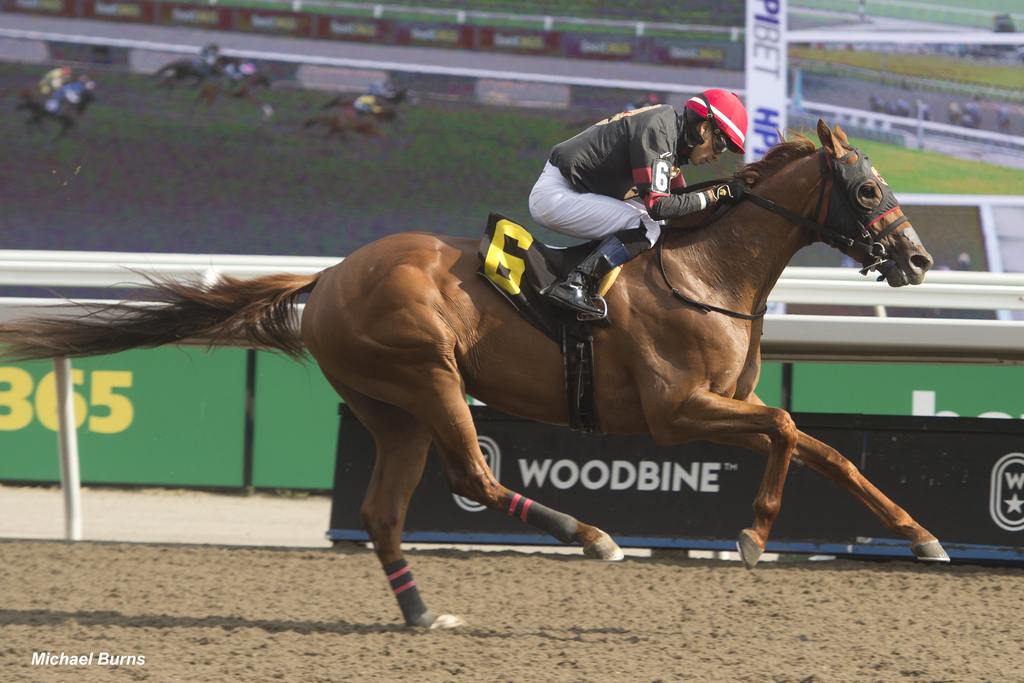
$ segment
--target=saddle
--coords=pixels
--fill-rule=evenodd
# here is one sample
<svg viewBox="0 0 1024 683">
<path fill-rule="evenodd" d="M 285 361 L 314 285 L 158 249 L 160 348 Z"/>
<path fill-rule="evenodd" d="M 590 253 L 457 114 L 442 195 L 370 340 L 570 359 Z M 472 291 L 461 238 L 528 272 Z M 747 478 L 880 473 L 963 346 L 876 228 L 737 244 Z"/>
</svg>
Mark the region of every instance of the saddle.
<svg viewBox="0 0 1024 683">
<path fill-rule="evenodd" d="M 583 319 L 548 302 L 542 292 L 572 271 L 596 246 L 596 241 L 565 248 L 555 247 L 541 243 L 523 226 L 499 214 L 491 213 L 479 248 L 480 272 L 524 318 L 561 347 L 571 428 L 582 431 L 594 431 L 597 425 L 593 385 L 594 369 L 592 325 L 609 325 L 607 318 L 599 320 Z M 609 290 L 620 270 L 616 268 L 605 277 L 597 290 L 602 296 Z"/>
</svg>

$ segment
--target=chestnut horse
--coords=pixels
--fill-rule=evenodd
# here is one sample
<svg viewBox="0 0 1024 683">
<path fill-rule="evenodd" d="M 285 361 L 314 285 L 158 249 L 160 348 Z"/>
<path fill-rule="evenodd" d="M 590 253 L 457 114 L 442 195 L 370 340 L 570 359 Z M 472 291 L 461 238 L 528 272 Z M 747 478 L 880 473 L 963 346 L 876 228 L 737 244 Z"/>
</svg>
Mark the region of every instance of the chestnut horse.
<svg viewBox="0 0 1024 683">
<path fill-rule="evenodd" d="M 478 273 L 477 240 L 405 232 L 363 246 L 339 264 L 314 275 L 276 275 L 247 280 L 224 278 L 212 285 L 154 281 L 164 306 L 142 307 L 126 303 L 100 306 L 79 317 L 19 321 L 0 327 L 0 341 L 8 358 L 80 356 L 203 338 L 214 344 L 238 341 L 299 356 L 307 347 L 332 385 L 373 435 L 378 455 L 360 514 L 408 625 L 434 628 L 458 626 L 460 618 L 427 610 L 399 547 L 407 506 L 423 472 L 429 444 L 436 444 L 452 491 L 548 532 L 564 543 L 579 543 L 588 557 L 621 560 L 621 551 L 606 532 L 528 499 L 500 484 L 486 465 L 465 396 L 467 392 L 502 411 L 541 422 L 568 423 L 560 347 L 518 315 Z M 747 569 L 757 563 L 780 509 L 783 486 L 793 457 L 850 491 L 922 560 L 949 561 L 937 539 L 867 480 L 854 465 L 834 449 L 800 431 L 786 411 L 765 406 L 754 393 L 760 370 L 761 311 L 778 277 L 798 249 L 822 239 L 882 273 L 891 287 L 921 283 L 932 262 L 883 179 L 840 130 L 818 121 L 819 151 L 806 137 L 777 145 L 761 160 L 738 170 L 751 195 L 705 227 L 707 216 L 688 219 L 665 231 L 663 244 L 628 263 L 607 298 L 613 325 L 595 330 L 597 416 L 603 433 L 652 435 L 662 445 L 700 439 L 746 447 L 766 455 L 766 467 L 753 504 L 753 523 L 739 533 L 738 547 Z M 294 302 L 309 292 L 300 330 L 296 330 Z M 670 275 L 683 289 L 665 286 Z"/>
</svg>

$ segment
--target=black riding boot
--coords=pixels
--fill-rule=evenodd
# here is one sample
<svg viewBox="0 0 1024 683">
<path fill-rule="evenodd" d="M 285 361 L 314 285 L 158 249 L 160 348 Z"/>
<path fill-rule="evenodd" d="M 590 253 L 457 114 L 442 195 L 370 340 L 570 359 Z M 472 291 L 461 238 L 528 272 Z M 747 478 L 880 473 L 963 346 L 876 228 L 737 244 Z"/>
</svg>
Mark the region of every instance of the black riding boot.
<svg viewBox="0 0 1024 683">
<path fill-rule="evenodd" d="M 584 314 L 595 319 L 601 319 L 607 316 L 607 305 L 603 298 L 596 293 L 597 287 L 604 276 L 616 267 L 625 263 L 643 251 L 650 247 L 644 227 L 634 229 L 622 230 L 603 239 L 595 250 L 591 253 L 568 275 L 566 279 L 551 286 L 545 294 L 552 303 L 562 308 Z"/>
</svg>

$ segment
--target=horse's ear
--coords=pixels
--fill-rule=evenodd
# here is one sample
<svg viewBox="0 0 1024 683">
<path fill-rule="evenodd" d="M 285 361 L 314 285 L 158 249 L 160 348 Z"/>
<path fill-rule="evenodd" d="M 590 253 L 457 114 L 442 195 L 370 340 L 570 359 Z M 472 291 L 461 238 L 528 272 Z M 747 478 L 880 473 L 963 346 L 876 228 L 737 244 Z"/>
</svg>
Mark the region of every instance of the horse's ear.
<svg viewBox="0 0 1024 683">
<path fill-rule="evenodd" d="M 818 135 L 823 147 L 837 159 L 845 154 L 845 145 L 848 141 L 845 134 L 838 124 L 832 129 L 821 119 L 819 119 L 817 129 Z"/>
<path fill-rule="evenodd" d="M 817 125 L 817 131 L 821 144 L 826 150 L 835 155 L 835 151 L 832 132 L 824 120 L 819 118 Z"/>
<path fill-rule="evenodd" d="M 849 145 L 849 141 L 847 136 L 838 123 L 833 129 L 833 133 L 834 137 L 840 141 L 843 145 L 847 146 Z"/>
</svg>

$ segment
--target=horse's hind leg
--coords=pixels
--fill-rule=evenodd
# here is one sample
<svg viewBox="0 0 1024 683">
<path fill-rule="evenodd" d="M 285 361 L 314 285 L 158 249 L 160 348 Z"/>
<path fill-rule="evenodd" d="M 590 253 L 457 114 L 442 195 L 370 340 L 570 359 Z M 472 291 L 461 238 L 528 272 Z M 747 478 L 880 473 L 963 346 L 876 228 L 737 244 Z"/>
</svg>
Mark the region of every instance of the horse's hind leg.
<svg viewBox="0 0 1024 683">
<path fill-rule="evenodd" d="M 461 381 L 456 373 L 435 372 L 434 391 L 437 400 L 424 402 L 419 408 L 419 418 L 429 426 L 435 443 L 441 453 L 449 485 L 453 493 L 468 498 L 489 508 L 515 517 L 550 534 L 563 543 L 579 543 L 588 557 L 605 560 L 621 560 L 624 554 L 607 533 L 561 512 L 551 509 L 508 489 L 497 481 L 481 452 L 471 412 L 465 400 Z"/>
<path fill-rule="evenodd" d="M 376 446 L 376 462 L 360 513 L 363 524 L 373 543 L 375 552 L 389 581 L 407 625 L 432 628 L 451 628 L 465 623 L 459 617 L 448 614 L 436 615 L 427 608 L 400 547 L 402 531 L 409 502 L 422 475 L 431 439 L 429 432 L 410 414 L 398 408 L 372 399 L 332 381 L 335 388 L 374 438 Z"/>
</svg>

